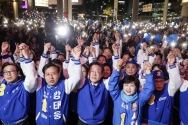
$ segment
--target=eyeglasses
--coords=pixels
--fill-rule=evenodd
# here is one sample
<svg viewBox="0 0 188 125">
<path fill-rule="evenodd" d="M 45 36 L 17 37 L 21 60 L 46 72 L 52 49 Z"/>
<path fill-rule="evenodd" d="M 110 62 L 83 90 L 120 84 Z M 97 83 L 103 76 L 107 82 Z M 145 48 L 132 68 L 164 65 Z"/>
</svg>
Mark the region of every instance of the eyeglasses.
<svg viewBox="0 0 188 125">
<path fill-rule="evenodd" d="M 17 71 L 16 70 L 13 70 L 9 71 L 3 71 L 3 75 L 13 74 Z"/>
</svg>

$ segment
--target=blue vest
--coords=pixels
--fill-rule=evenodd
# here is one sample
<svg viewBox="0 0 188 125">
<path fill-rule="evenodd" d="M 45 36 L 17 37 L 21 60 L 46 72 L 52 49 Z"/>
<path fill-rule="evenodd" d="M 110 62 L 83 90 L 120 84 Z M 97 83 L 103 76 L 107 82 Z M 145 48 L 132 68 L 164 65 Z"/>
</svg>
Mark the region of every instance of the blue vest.
<svg viewBox="0 0 188 125">
<path fill-rule="evenodd" d="M 78 89 L 78 103 L 77 108 L 79 117 L 87 124 L 97 125 L 97 124 L 105 119 L 108 109 L 108 97 L 109 93 L 107 89 L 106 89 L 104 84 L 102 80 L 101 79 L 96 87 L 91 84 L 90 83 L 88 79 L 86 77 L 85 83 L 81 89 Z"/>
<path fill-rule="evenodd" d="M 0 118 L 5 125 L 15 125 L 17 121 L 21 120 L 22 119 L 27 116 L 29 109 L 30 105 L 30 101 L 29 92 L 26 91 L 23 84 L 24 80 L 20 78 L 17 82 L 9 84 L 7 84 L 4 78 L 2 82 L 0 85 Z"/>
<path fill-rule="evenodd" d="M 188 90 L 187 90 L 183 92 L 180 92 L 180 113 L 179 111 L 180 118 L 184 125 L 188 124 Z"/>
<path fill-rule="evenodd" d="M 143 118 L 146 119 L 160 123 L 168 125 L 170 125 L 171 122 L 172 110 L 173 112 L 174 97 L 169 96 L 168 91 L 168 84 L 165 84 L 163 90 L 161 91 L 154 91 L 153 94 L 150 99 L 146 104 L 143 109 Z M 149 103 L 151 104 L 148 104 Z"/>
<path fill-rule="evenodd" d="M 37 125 L 66 125 L 68 116 L 68 109 L 69 95 L 65 93 L 65 89 L 64 80 L 60 81 L 59 81 L 57 85 L 52 87 L 52 86 L 47 85 L 47 84 L 43 78 L 42 80 L 42 86 L 36 93 L 37 102 L 36 103 L 37 108 L 36 109 L 36 121 Z"/>
</svg>

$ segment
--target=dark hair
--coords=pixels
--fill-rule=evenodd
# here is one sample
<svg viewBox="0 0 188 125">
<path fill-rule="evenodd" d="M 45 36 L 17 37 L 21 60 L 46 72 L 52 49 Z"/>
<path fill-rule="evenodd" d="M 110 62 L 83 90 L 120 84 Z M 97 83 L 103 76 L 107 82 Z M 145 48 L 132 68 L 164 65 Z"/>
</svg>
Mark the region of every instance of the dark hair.
<svg viewBox="0 0 188 125">
<path fill-rule="evenodd" d="M 109 47 L 105 47 L 107 48 L 104 48 L 103 53 L 105 49 L 108 49 L 110 50 L 113 55 L 113 50 Z"/>
<path fill-rule="evenodd" d="M 21 69 L 19 65 L 15 63 L 7 62 L 3 64 L 2 67 L 2 71 L 3 71 L 5 67 L 10 66 L 14 66 L 15 67 L 17 72 L 20 71 L 21 71 Z"/>
<path fill-rule="evenodd" d="M 129 55 L 130 58 L 132 58 L 132 56 L 129 51 L 125 52 L 124 52 L 121 57 L 122 59 L 124 55 Z"/>
<path fill-rule="evenodd" d="M 103 64 L 104 68 L 106 66 L 110 68 L 111 73 L 112 75 L 112 67 L 107 63 Z"/>
<path fill-rule="evenodd" d="M 49 63 L 47 64 L 43 67 L 42 71 L 45 75 L 45 72 L 48 68 L 53 67 L 55 67 L 57 69 L 58 73 L 60 72 L 60 68 L 54 64 L 53 63 Z"/>
<path fill-rule="evenodd" d="M 103 55 L 99 55 L 97 58 L 98 61 L 100 57 L 101 57 L 105 58 L 106 62 L 107 62 L 107 61 L 106 57 Z"/>
<path fill-rule="evenodd" d="M 62 65 L 62 62 L 58 59 L 54 59 L 50 62 L 52 63 Z"/>
<path fill-rule="evenodd" d="M 162 53 L 158 52 L 155 52 L 155 55 L 160 57 L 161 61 L 163 57 Z"/>
<path fill-rule="evenodd" d="M 97 66 L 101 67 L 101 72 L 104 72 L 104 66 L 98 62 L 94 62 L 90 64 L 89 67 L 89 71 L 93 65 L 97 65 Z"/>
<path fill-rule="evenodd" d="M 155 64 L 152 66 L 152 70 L 156 67 L 158 67 L 164 74 L 164 67 L 160 64 Z"/>
<path fill-rule="evenodd" d="M 40 61 L 40 58 L 37 58 L 33 61 L 36 63 L 38 61 Z"/>
<path fill-rule="evenodd" d="M 135 44 L 132 43 L 128 45 L 129 49 L 131 47 L 134 47 L 136 50 L 136 48 Z"/>
<path fill-rule="evenodd" d="M 141 39 L 139 35 L 136 35 L 133 39 L 134 41 L 136 37 L 138 37 L 140 42 Z"/>
<path fill-rule="evenodd" d="M 125 77 L 122 81 L 123 84 L 128 84 L 132 82 L 134 83 L 137 89 L 138 92 L 139 90 L 140 82 L 138 78 L 133 75 L 129 75 Z"/>
<path fill-rule="evenodd" d="M 65 55 L 63 53 L 59 53 L 57 57 L 58 59 L 59 56 L 63 56 L 65 59 Z"/>
<path fill-rule="evenodd" d="M 84 67 L 86 71 L 86 77 L 88 74 L 88 66 L 87 68 L 86 64 L 82 64 L 82 67 Z"/>
</svg>

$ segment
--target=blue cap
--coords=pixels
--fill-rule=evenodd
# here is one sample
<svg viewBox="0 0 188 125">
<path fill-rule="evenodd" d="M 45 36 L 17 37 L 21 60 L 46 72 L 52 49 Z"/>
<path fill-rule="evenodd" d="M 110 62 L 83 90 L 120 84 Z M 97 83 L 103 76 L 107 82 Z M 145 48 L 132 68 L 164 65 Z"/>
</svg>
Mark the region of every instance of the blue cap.
<svg viewBox="0 0 188 125">
<path fill-rule="evenodd" d="M 155 70 L 153 73 L 153 79 L 164 79 L 164 73 L 163 75 L 162 71 L 158 70 Z"/>
<path fill-rule="evenodd" d="M 162 36 L 158 34 L 157 34 L 154 39 L 154 41 L 158 43 L 162 41 Z"/>
<path fill-rule="evenodd" d="M 139 65 L 135 60 L 131 59 L 133 60 L 129 60 L 125 63 L 128 64 L 135 64 L 138 69 L 139 67 Z"/>
</svg>

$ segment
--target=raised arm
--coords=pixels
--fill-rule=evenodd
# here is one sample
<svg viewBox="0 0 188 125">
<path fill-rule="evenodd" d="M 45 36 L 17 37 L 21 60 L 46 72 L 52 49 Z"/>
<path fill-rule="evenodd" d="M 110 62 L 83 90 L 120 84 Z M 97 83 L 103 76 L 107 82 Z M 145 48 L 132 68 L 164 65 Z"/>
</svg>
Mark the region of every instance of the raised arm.
<svg viewBox="0 0 188 125">
<path fill-rule="evenodd" d="M 175 57 L 174 53 L 171 52 L 169 53 L 167 59 L 168 57 L 168 62 L 167 66 L 168 66 L 169 79 L 168 92 L 170 96 L 174 96 L 176 92 L 180 87 L 182 83 L 182 82 L 179 71 L 178 66 L 178 64 L 175 64 Z"/>
<path fill-rule="evenodd" d="M 43 74 L 44 75 L 42 71 L 43 67 L 48 63 L 48 58 L 49 60 L 48 55 L 49 54 L 47 54 L 49 50 L 51 47 L 51 43 L 46 43 L 44 46 L 44 50 L 42 55 L 40 59 L 39 69 L 38 70 L 38 74 L 41 75 L 39 76 L 43 78 Z"/>
<path fill-rule="evenodd" d="M 16 63 L 20 62 L 20 59 L 19 56 L 20 58 L 19 54 L 20 56 L 19 52 L 20 54 L 19 45 L 18 43 L 14 44 L 16 45 L 16 49 L 13 55 L 14 59 L 15 64 Z"/>
<path fill-rule="evenodd" d="M 25 59 L 25 61 L 23 65 L 24 65 L 22 69 L 24 72 L 26 77 L 24 81 L 24 86 L 26 90 L 30 93 L 34 92 L 37 88 L 37 71 L 35 69 L 35 65 L 33 61 L 29 59 L 29 48 L 27 45 L 26 47 L 22 49 L 22 52 Z"/>
<path fill-rule="evenodd" d="M 8 52 L 10 47 L 10 44 L 7 42 L 3 42 L 1 47 L 2 53 L 1 51 L 2 59 L 2 64 L 4 64 L 6 62 L 13 62 L 13 57 L 12 59 Z"/>
<path fill-rule="evenodd" d="M 139 98 L 141 101 L 143 105 L 150 97 L 154 90 L 154 86 L 153 75 L 151 73 L 152 66 L 149 62 L 145 62 L 144 65 L 145 74 L 147 74 L 145 76 L 146 82 L 144 86 L 139 95 Z"/>
<path fill-rule="evenodd" d="M 112 46 L 113 54 L 112 58 L 113 64 L 113 70 L 116 69 L 118 59 L 119 60 L 120 59 L 118 51 L 119 49 L 119 47 L 115 42 Z"/>
<path fill-rule="evenodd" d="M 93 42 L 92 45 L 95 49 L 95 53 L 96 51 L 95 55 L 96 53 L 96 59 L 98 57 L 99 53 L 99 34 L 95 33 L 93 38 Z"/>
<path fill-rule="evenodd" d="M 69 75 L 69 78 L 65 80 L 65 91 L 67 94 L 71 94 L 69 93 L 74 89 L 81 79 L 81 73 L 82 75 L 81 71 L 80 56 L 81 52 L 81 48 L 80 46 L 76 46 L 72 51 L 72 54 L 74 58 L 74 64 L 72 69 L 74 72 L 74 76 L 73 74 Z"/>
<path fill-rule="evenodd" d="M 123 64 L 123 60 L 122 59 L 118 60 L 117 65 L 116 71 L 115 69 L 110 77 L 109 84 L 109 91 L 111 96 L 113 100 L 116 100 L 118 97 L 120 93 L 119 85 L 118 82 L 119 84 L 120 75 L 120 71 Z"/>
<path fill-rule="evenodd" d="M 57 54 L 54 46 L 51 46 L 50 49 L 50 56 L 51 60 L 56 59 L 57 58 Z"/>
<path fill-rule="evenodd" d="M 89 64 L 93 63 L 91 62 L 96 62 L 97 61 L 96 54 L 96 48 L 92 46 L 90 46 L 89 49 L 90 54 L 89 59 Z"/>
</svg>

